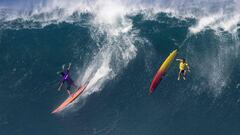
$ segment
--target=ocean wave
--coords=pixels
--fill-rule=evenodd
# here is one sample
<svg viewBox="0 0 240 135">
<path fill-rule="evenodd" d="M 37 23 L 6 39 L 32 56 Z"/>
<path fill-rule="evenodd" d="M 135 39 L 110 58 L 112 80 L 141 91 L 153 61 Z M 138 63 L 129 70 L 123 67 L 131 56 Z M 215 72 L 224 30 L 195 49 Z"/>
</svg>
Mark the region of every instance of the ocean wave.
<svg viewBox="0 0 240 135">
<path fill-rule="evenodd" d="M 155 0 L 151 1 L 141 0 L 134 1 L 128 0 L 121 1 L 117 0 L 111 0 L 105 1 L 97 0 L 85 1 L 87 0 L 79 1 L 75 0 L 71 1 L 59 0 L 50 0 L 46 1 L 40 1 L 35 3 L 27 2 L 23 3 L 31 6 L 25 6 L 25 7 L 21 4 L 17 7 L 13 4 L 3 4 L 0 7 L 0 18 L 1 22 L 6 22 L 18 20 L 22 20 L 35 22 L 39 22 L 45 26 L 52 23 L 61 22 L 75 22 L 82 17 L 75 16 L 84 13 L 89 13 L 96 17 L 100 17 L 96 20 L 102 21 L 102 23 L 112 23 L 118 19 L 113 18 L 123 14 L 128 15 L 139 13 L 144 13 L 147 19 L 153 19 L 155 15 L 162 12 L 167 13 L 179 18 L 187 18 L 191 17 L 197 20 L 196 24 L 189 28 L 189 31 L 193 33 L 197 33 L 209 27 L 216 30 L 220 28 L 226 31 L 232 32 L 236 32 L 239 27 L 238 25 L 240 21 L 239 8 L 240 2 L 236 0 L 219 0 L 209 1 L 205 0 L 191 1 L 185 0 L 180 2 L 176 0 L 171 1 L 163 0 Z"/>
<path fill-rule="evenodd" d="M 196 38 L 196 36 L 207 29 L 213 29 L 217 34 L 217 31 L 221 31 L 219 35 L 222 37 L 221 32 L 237 33 L 239 28 L 239 15 L 237 6 L 239 2 L 233 0 L 229 2 L 224 0 L 208 2 L 205 0 L 187 2 L 187 0 L 181 2 L 177 1 L 158 0 L 149 2 L 140 0 L 136 1 L 115 1 L 111 0 L 105 1 L 98 0 L 92 1 L 80 1 L 74 0 L 72 1 L 56 0 L 48 1 L 31 6 L 26 9 L 16 8 L 7 5 L 1 6 L 0 15 L 0 29 L 23 29 L 42 28 L 51 24 L 65 23 L 73 23 L 79 25 L 87 25 L 92 39 L 96 42 L 98 48 L 95 54 L 91 56 L 90 61 L 85 62 L 85 66 L 78 78 L 80 84 L 89 81 L 88 89 L 84 94 L 85 97 L 95 92 L 102 90 L 102 87 L 110 80 L 116 77 L 137 55 L 138 48 L 135 42 L 142 44 L 151 44 L 146 38 L 139 36 L 139 30 L 133 28 L 133 21 L 132 16 L 143 15 L 143 21 L 155 21 L 165 23 L 169 23 L 158 17 L 160 13 L 164 13 L 170 18 L 176 19 L 180 21 L 185 19 L 194 18 L 195 22 L 188 27 L 188 34 L 190 38 Z M 217 89 L 220 91 L 213 93 L 219 93 L 227 85 L 226 74 L 226 70 L 229 70 L 230 62 L 231 59 L 225 59 L 228 57 L 232 57 L 232 51 L 236 51 L 237 46 L 234 44 L 233 49 L 225 46 L 221 41 L 216 49 L 217 53 L 216 56 L 217 60 L 213 59 L 210 61 L 208 57 L 204 57 L 202 62 L 206 64 L 211 63 L 208 71 L 203 72 L 199 69 L 199 74 L 209 81 L 209 87 L 213 88 L 213 91 Z M 193 55 L 198 51 L 191 47 L 189 48 L 184 48 L 188 51 L 193 51 Z M 212 53 L 210 50 L 207 54 Z M 188 43 L 182 44 L 187 45 Z"/>
</svg>

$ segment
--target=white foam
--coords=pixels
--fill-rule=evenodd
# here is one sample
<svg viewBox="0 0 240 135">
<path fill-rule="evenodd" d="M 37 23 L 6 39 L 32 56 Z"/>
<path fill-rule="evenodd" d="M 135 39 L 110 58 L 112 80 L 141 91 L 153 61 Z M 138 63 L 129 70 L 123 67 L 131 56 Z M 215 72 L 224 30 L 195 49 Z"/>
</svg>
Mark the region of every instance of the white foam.
<svg viewBox="0 0 240 135">
<path fill-rule="evenodd" d="M 214 27 L 219 27 L 224 29 L 226 31 L 232 32 L 236 33 L 238 28 L 238 26 L 237 26 L 240 22 L 240 15 L 234 15 L 227 18 L 223 18 L 225 19 L 223 20 L 216 26 Z"/>
<path fill-rule="evenodd" d="M 189 28 L 190 32 L 194 33 L 195 34 L 201 31 L 208 26 L 210 26 L 210 25 L 215 23 L 219 18 L 220 20 L 220 15 L 210 15 L 212 16 L 203 17 L 200 19 L 199 20 L 197 24 L 196 25 Z"/>
<path fill-rule="evenodd" d="M 82 97 L 87 97 L 87 96 L 92 94 L 92 93 L 101 91 L 104 86 L 109 80 L 114 78 L 121 70 L 125 68 L 128 64 L 136 55 L 137 50 L 134 44 L 137 37 L 135 32 L 131 32 L 132 30 L 132 22 L 126 16 L 126 11 L 121 3 L 112 1 L 109 3 L 105 3 L 99 0 L 94 7 L 98 7 L 93 11 L 94 15 L 94 19 L 91 22 L 92 27 L 91 30 L 91 36 L 100 47 L 98 52 L 93 56 L 92 61 L 88 64 L 84 70 L 84 75 L 80 75 L 79 78 L 83 82 L 90 81 L 88 86 Z M 98 38 L 103 36 L 104 42 Z"/>
<path fill-rule="evenodd" d="M 8 21 L 13 20 L 20 18 L 24 20 L 33 20 L 41 22 L 46 24 L 44 26 L 50 22 L 55 22 L 70 21 L 69 18 L 73 13 L 79 12 L 81 13 L 86 12 L 91 13 L 95 15 L 95 22 L 99 20 L 99 23 L 118 24 L 115 21 L 127 14 L 138 13 L 143 12 L 146 19 L 154 19 L 154 15 L 160 12 L 170 13 L 172 15 L 180 18 L 185 17 L 194 17 L 198 20 L 197 24 L 189 29 L 191 32 L 195 34 L 203 30 L 207 27 L 210 27 L 215 29 L 222 28 L 227 31 L 236 31 L 236 27 L 240 20 L 239 17 L 239 9 L 240 1 L 236 0 L 229 1 L 225 0 L 211 0 L 213 1 L 203 0 L 193 1 L 183 0 L 180 2 L 177 0 L 168 1 L 164 0 L 155 0 L 151 1 L 143 0 L 138 0 L 134 1 L 128 0 L 104 0 L 106 1 L 98 0 L 94 0 L 90 1 L 84 0 L 73 0 L 69 1 L 63 0 L 49 0 L 37 2 L 32 4 L 33 6 L 29 9 L 23 6 L 22 5 L 22 10 L 16 6 L 5 6 L 0 8 L 10 8 L 9 12 L 0 17 Z"/>
</svg>

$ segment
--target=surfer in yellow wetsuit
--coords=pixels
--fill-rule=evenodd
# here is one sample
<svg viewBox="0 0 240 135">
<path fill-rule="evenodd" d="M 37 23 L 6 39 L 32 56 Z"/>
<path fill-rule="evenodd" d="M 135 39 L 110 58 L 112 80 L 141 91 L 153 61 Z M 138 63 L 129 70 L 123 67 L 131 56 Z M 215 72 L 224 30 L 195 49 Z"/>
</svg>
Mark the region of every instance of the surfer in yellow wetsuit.
<svg viewBox="0 0 240 135">
<path fill-rule="evenodd" d="M 178 75 L 178 80 L 180 80 L 180 76 L 182 75 L 184 80 L 186 80 L 186 72 L 189 71 L 190 73 L 190 68 L 188 64 L 184 58 L 180 59 L 177 59 L 175 60 L 180 62 L 179 65 L 179 70 L 180 68 Z"/>
</svg>

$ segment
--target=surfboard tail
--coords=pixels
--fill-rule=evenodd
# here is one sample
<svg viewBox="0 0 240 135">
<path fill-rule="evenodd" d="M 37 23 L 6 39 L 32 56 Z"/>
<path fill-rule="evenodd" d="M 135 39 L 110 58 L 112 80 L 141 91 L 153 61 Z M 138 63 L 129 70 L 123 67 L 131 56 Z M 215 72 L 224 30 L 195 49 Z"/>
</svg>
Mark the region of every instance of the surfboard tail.
<svg viewBox="0 0 240 135">
<path fill-rule="evenodd" d="M 85 84 L 80 86 L 75 92 L 70 95 L 72 96 L 70 96 L 59 106 L 54 110 L 50 113 L 52 114 L 62 111 L 64 109 L 71 103 L 76 99 L 77 99 L 77 97 L 81 95 L 85 90 L 88 84 L 89 83 L 85 83 Z"/>
</svg>

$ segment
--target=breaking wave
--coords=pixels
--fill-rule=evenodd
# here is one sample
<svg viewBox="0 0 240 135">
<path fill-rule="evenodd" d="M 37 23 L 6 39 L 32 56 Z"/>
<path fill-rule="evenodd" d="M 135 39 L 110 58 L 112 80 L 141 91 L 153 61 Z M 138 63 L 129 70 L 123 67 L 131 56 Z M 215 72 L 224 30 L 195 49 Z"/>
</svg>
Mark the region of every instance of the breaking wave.
<svg viewBox="0 0 240 135">
<path fill-rule="evenodd" d="M 87 90 L 83 96 L 86 96 L 101 90 L 104 85 L 110 80 L 114 78 L 137 56 L 139 46 L 151 46 L 151 42 L 145 37 L 141 37 L 140 30 L 135 28 L 132 17 L 142 15 L 144 19 L 141 21 L 155 21 L 159 23 L 170 23 L 162 20 L 158 17 L 160 13 L 165 13 L 171 18 L 176 18 L 180 21 L 189 20 L 195 20 L 189 26 L 185 41 L 178 46 L 181 50 L 187 54 L 191 63 L 196 66 L 201 62 L 202 64 L 194 70 L 198 71 L 199 77 L 196 77 L 196 82 L 201 79 L 206 80 L 206 83 L 195 83 L 192 89 L 201 89 L 206 86 L 211 88 L 217 96 L 227 84 L 228 76 L 227 71 L 231 70 L 231 60 L 235 60 L 239 55 L 239 49 L 238 36 L 240 17 L 239 10 L 240 2 L 236 0 L 215 0 L 210 2 L 207 0 L 194 0 L 190 1 L 186 0 L 181 1 L 175 0 L 171 1 L 167 0 L 154 0 L 150 1 L 144 0 L 134 0 L 136 1 L 126 0 L 122 1 L 118 0 L 106 0 L 108 1 L 94 0 L 90 1 L 86 0 L 81 1 L 75 0 L 70 1 L 62 0 L 50 0 L 48 1 L 39 1 L 34 3 L 30 1 L 22 2 L 16 7 L 9 2 L 0 2 L 0 29 L 40 29 L 51 24 L 68 23 L 84 26 L 89 28 L 91 37 L 97 44 L 94 55 L 85 62 L 84 70 L 82 69 L 78 79 L 79 84 L 90 80 Z M 198 54 L 198 47 L 194 43 L 190 42 L 203 34 L 209 30 L 213 30 L 213 38 L 218 39 L 214 44 L 214 50 L 205 50 Z M 208 70 L 201 70 L 205 67 L 200 66 L 208 65 Z M 231 39 L 231 45 L 229 45 L 229 39 Z"/>
</svg>

